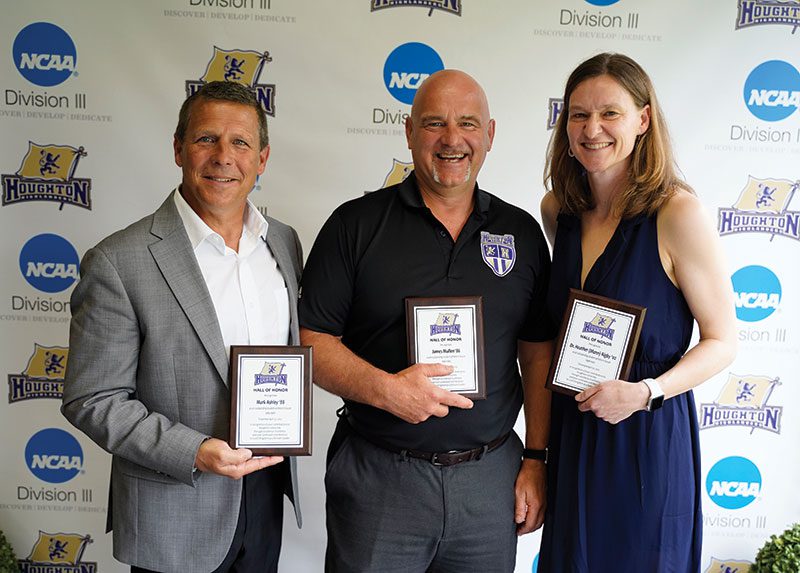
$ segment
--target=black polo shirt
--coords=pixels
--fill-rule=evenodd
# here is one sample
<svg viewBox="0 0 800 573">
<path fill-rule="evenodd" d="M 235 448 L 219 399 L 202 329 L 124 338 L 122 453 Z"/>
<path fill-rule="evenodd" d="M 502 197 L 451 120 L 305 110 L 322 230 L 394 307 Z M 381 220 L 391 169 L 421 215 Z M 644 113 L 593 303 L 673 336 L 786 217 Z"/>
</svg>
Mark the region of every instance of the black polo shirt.
<svg viewBox="0 0 800 573">
<path fill-rule="evenodd" d="M 344 344 L 358 356 L 391 374 L 408 368 L 404 300 L 408 296 L 483 296 L 487 384 L 487 399 L 475 401 L 472 410 L 452 408 L 445 418 L 432 417 L 421 424 L 410 424 L 385 411 L 364 404 L 346 401 L 358 432 L 401 448 L 435 451 L 476 448 L 506 433 L 513 427 L 522 403 L 522 388 L 517 362 L 517 339 L 534 342 L 549 340 L 553 333 L 545 311 L 545 298 L 550 264 L 549 253 L 539 224 L 526 212 L 476 187 L 475 207 L 456 241 L 423 203 L 413 172 L 404 182 L 348 202 L 336 209 L 322 228 L 309 255 L 302 278 L 300 322 L 304 328 L 341 337 Z M 504 275 L 483 259 L 481 243 L 482 232 L 500 236 L 512 235 L 515 256 L 512 269 Z"/>
</svg>

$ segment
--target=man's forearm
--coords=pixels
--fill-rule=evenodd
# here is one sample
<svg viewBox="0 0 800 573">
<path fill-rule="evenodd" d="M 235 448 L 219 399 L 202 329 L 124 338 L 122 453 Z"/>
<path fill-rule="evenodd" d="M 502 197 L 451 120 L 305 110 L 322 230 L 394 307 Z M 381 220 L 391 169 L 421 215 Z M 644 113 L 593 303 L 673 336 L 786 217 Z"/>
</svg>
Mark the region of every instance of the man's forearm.
<svg viewBox="0 0 800 573">
<path fill-rule="evenodd" d="M 301 328 L 301 340 L 304 345 L 312 345 L 314 349 L 314 380 L 317 385 L 343 398 L 370 405 L 386 411 L 409 423 L 420 423 L 432 416 L 442 417 L 448 415 L 450 407 L 471 408 L 473 404 L 468 398 L 440 388 L 431 382 L 432 377 L 448 375 L 452 372 L 452 367 L 444 364 L 415 364 L 396 374 L 391 374 L 373 366 L 349 350 L 337 337 Z"/>
<path fill-rule="evenodd" d="M 314 347 L 314 382 L 320 387 L 343 398 L 385 409 L 384 393 L 386 388 L 390 383 L 391 375 L 360 358 L 344 345 L 338 337 L 304 328 L 301 328 L 301 344 Z"/>
<path fill-rule="evenodd" d="M 520 341 L 518 345 L 520 363 L 524 393 L 524 410 L 526 430 L 525 441 L 525 447 L 532 449 L 544 449 L 548 444 L 549 435 L 551 394 L 544 386 L 549 369 L 552 353 L 552 342 L 533 343 Z"/>
</svg>

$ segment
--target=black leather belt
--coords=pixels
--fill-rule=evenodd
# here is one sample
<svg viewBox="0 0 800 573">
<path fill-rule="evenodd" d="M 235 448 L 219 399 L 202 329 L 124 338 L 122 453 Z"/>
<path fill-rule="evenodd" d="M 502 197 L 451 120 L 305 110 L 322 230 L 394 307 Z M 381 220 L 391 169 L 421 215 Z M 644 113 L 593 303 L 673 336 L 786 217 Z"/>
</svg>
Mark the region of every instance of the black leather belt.
<svg viewBox="0 0 800 573">
<path fill-rule="evenodd" d="M 467 450 L 453 450 L 445 452 L 429 452 L 400 448 L 364 435 L 353 427 L 345 411 L 341 411 L 336 413 L 347 422 L 347 427 L 365 440 L 380 448 L 402 456 L 425 460 L 436 466 L 450 466 L 465 462 L 481 459 L 483 455 L 501 446 L 509 436 L 510 432 L 482 446 Z"/>
<path fill-rule="evenodd" d="M 480 447 L 468 450 L 453 450 L 445 452 L 428 452 L 406 449 L 408 450 L 400 450 L 396 448 L 384 448 L 399 454 L 414 458 L 425 460 L 436 466 L 450 466 L 469 461 L 478 460 L 486 453 L 491 451 L 502 445 L 506 440 L 510 433 L 506 434 Z"/>
</svg>

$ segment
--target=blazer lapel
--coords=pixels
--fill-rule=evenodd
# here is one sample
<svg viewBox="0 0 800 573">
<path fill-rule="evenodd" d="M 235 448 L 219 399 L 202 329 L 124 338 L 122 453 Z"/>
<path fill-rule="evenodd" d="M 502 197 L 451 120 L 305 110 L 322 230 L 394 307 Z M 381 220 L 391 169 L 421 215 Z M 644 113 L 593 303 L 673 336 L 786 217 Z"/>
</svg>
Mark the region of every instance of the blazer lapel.
<svg viewBox="0 0 800 573">
<path fill-rule="evenodd" d="M 214 306 L 174 202 L 173 193 L 155 213 L 151 233 L 162 239 L 150 245 L 149 249 L 177 301 L 182 308 L 205 349 L 211 358 L 222 381 L 227 387 L 228 360 Z"/>
<path fill-rule="evenodd" d="M 269 225 L 267 233 L 267 244 L 274 258 L 286 284 L 289 299 L 290 319 L 290 344 L 299 344 L 299 331 L 297 309 L 298 291 L 297 278 L 295 272 L 295 266 L 288 248 L 284 241 L 273 230 Z"/>
</svg>

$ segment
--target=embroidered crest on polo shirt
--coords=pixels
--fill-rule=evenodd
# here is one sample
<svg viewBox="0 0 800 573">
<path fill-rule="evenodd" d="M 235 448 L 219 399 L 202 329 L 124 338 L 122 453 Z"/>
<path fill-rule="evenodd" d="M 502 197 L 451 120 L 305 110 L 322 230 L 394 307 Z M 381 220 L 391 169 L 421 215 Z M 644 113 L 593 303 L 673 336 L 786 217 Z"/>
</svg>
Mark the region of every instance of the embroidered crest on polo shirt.
<svg viewBox="0 0 800 573">
<path fill-rule="evenodd" d="M 512 269 L 516 260 L 516 252 L 514 242 L 514 236 L 510 234 L 497 235 L 482 231 L 480 244 L 482 259 L 492 270 L 497 276 L 502 277 L 508 274 Z"/>
</svg>

